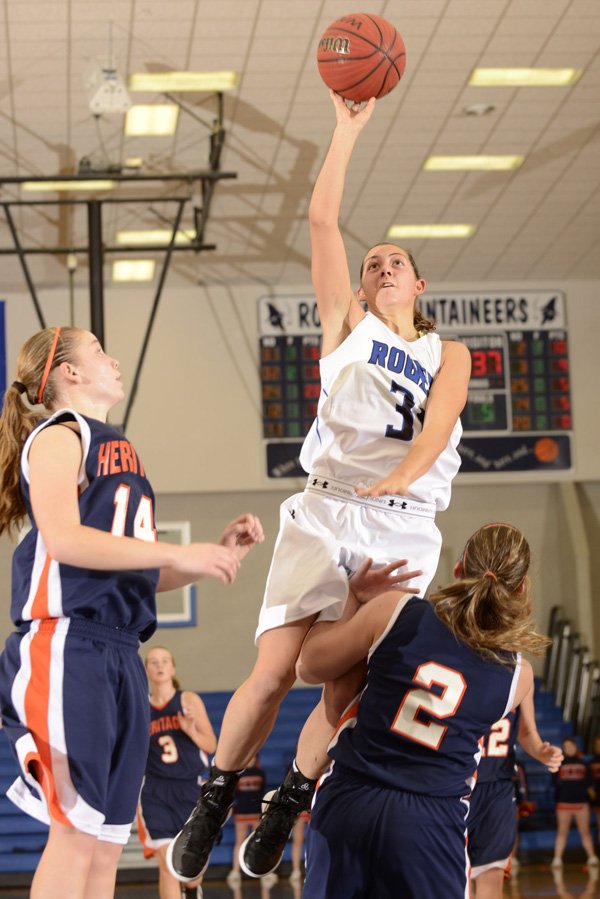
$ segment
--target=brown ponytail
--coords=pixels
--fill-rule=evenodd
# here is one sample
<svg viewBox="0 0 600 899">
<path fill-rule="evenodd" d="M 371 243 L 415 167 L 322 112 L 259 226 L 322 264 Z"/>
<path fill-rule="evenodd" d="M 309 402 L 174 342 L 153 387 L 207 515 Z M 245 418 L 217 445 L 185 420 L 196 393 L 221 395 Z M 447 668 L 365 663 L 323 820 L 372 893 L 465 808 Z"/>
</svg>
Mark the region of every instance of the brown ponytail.
<svg viewBox="0 0 600 899">
<path fill-rule="evenodd" d="M 0 536 L 4 531 L 10 533 L 21 525 L 26 515 L 25 504 L 21 493 L 19 476 L 21 453 L 28 436 L 44 417 L 43 409 L 51 410 L 58 399 L 56 379 L 52 374 L 62 362 L 72 361 L 80 331 L 76 328 L 63 328 L 56 339 L 57 328 L 47 328 L 30 337 L 21 349 L 17 361 L 16 380 L 6 389 L 0 421 Z M 38 395 L 55 339 L 56 343 L 43 390 L 44 407 L 38 405 Z M 33 406 L 39 406 L 34 412 Z"/>
<path fill-rule="evenodd" d="M 507 657 L 519 652 L 542 653 L 552 641 L 537 633 L 531 621 L 532 606 L 530 597 L 528 573 L 530 562 L 530 549 L 525 537 L 513 526 L 502 524 L 491 524 L 481 528 L 468 540 L 459 564 L 459 578 L 453 583 L 434 592 L 430 597 L 438 616 L 458 638 L 483 656 L 507 663 Z"/>
</svg>

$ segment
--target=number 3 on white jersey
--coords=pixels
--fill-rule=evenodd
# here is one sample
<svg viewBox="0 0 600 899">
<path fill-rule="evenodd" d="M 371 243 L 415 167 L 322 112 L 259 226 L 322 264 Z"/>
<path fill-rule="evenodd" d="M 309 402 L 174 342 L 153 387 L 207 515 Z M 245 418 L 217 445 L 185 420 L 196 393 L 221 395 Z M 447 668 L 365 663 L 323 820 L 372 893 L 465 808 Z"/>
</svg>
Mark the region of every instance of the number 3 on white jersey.
<svg viewBox="0 0 600 899">
<path fill-rule="evenodd" d="M 412 680 L 428 689 L 416 687 L 408 690 L 403 699 L 391 727 L 394 732 L 437 751 L 448 727 L 430 720 L 425 722 L 418 719 L 421 710 L 438 719 L 448 718 L 455 714 L 461 702 L 467 686 L 461 672 L 431 661 L 419 666 Z M 442 693 L 439 695 L 429 692 L 434 684 L 442 688 Z"/>
</svg>

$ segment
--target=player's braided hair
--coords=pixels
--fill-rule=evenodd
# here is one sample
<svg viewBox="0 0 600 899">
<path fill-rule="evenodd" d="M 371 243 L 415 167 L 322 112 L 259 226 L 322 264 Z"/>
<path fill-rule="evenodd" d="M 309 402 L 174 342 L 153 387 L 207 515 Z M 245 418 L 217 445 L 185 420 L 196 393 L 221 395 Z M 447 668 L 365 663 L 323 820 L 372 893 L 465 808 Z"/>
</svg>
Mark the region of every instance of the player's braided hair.
<svg viewBox="0 0 600 899">
<path fill-rule="evenodd" d="M 66 327 L 59 332 L 43 392 L 44 406 L 39 406 L 38 397 L 46 366 L 56 337 L 57 328 L 47 328 L 38 332 L 28 339 L 21 349 L 17 359 L 16 380 L 6 389 L 0 421 L 0 534 L 19 527 L 26 515 L 26 509 L 19 485 L 20 457 L 25 440 L 44 416 L 43 409 L 52 409 L 57 400 L 57 386 L 53 373 L 62 362 L 72 361 L 81 329 Z"/>
<path fill-rule="evenodd" d="M 466 544 L 459 566 L 458 580 L 429 595 L 437 615 L 453 632 L 458 638 L 483 656 L 514 665 L 514 654 L 522 651 L 538 654 L 542 653 L 552 641 L 536 632 L 531 619 L 532 608 L 528 573 L 530 562 L 530 549 L 526 539 L 518 529 L 506 524 L 489 524 L 476 531 Z"/>
</svg>

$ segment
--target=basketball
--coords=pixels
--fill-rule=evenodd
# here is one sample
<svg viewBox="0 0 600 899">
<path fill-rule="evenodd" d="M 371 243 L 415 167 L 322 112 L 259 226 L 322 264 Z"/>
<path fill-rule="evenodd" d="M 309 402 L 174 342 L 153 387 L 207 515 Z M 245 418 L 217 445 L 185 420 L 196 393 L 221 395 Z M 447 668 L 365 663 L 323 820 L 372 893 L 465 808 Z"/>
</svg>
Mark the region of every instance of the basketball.
<svg viewBox="0 0 600 899">
<path fill-rule="evenodd" d="M 397 85 L 404 71 L 406 58 L 405 46 L 402 37 L 390 22 L 374 14 L 359 13 L 344 16 L 333 22 L 322 35 L 318 44 L 317 59 L 319 72 L 326 85 L 344 98 L 359 103 L 374 97 L 380 98 L 386 95 Z"/>
</svg>

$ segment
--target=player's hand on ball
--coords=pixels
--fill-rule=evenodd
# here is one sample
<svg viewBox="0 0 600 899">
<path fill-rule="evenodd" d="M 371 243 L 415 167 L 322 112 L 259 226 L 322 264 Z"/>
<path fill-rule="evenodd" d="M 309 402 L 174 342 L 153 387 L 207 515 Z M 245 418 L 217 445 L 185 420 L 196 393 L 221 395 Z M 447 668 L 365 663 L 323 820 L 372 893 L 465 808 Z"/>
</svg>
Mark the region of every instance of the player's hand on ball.
<svg viewBox="0 0 600 899">
<path fill-rule="evenodd" d="M 329 93 L 336 111 L 336 121 L 338 125 L 349 124 L 361 131 L 372 115 L 376 102 L 375 98 L 369 99 L 366 104 L 351 103 L 350 105 L 338 94 L 330 88 Z"/>
<path fill-rule="evenodd" d="M 409 562 L 405 559 L 397 560 L 382 567 L 373 567 L 373 559 L 367 559 L 354 574 L 349 581 L 350 588 L 359 603 L 363 604 L 383 593 L 394 590 L 417 595 L 420 591 L 419 588 L 408 586 L 409 581 L 422 574 L 422 570 L 402 571 Z"/>
</svg>

